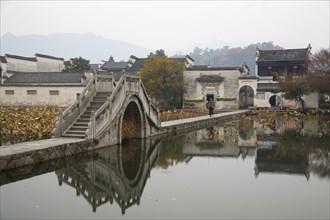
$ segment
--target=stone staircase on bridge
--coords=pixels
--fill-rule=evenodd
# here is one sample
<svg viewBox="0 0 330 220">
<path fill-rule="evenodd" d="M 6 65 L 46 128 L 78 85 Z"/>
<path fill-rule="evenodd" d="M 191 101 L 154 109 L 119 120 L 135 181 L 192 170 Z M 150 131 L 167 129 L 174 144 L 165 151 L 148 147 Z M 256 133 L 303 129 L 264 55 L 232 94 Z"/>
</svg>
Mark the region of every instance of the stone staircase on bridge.
<svg viewBox="0 0 330 220">
<path fill-rule="evenodd" d="M 111 93 L 107 92 L 97 92 L 96 94 L 84 110 L 79 116 L 76 120 L 62 136 L 64 137 L 85 138 L 86 136 L 85 132 L 88 128 L 88 124 L 91 120 L 92 116 L 92 112 L 96 112 L 106 101 L 107 97 L 111 95 Z"/>
</svg>

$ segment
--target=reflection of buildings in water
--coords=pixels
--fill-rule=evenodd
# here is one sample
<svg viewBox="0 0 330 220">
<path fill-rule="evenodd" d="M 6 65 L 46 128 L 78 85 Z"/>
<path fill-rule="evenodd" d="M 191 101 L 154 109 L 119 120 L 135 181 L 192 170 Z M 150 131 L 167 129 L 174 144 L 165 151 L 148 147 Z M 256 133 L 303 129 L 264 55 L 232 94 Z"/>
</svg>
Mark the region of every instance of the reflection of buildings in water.
<svg viewBox="0 0 330 220">
<path fill-rule="evenodd" d="M 275 122 L 273 127 L 266 123 L 265 124 L 258 122 L 255 120 L 253 124 L 253 126 L 258 134 L 267 135 L 278 134 L 282 134 L 288 130 L 295 131 L 301 134 L 314 136 L 318 134 L 318 130 L 320 126 L 319 127 L 318 119 L 314 118 L 305 119 L 292 117 L 293 118 L 287 118 L 283 120 L 274 119 Z"/>
<path fill-rule="evenodd" d="M 234 157 L 238 158 L 240 155 L 243 159 L 249 156 L 254 155 L 254 149 L 257 145 L 254 135 L 250 135 L 242 138 L 238 135 L 236 127 L 232 126 L 218 126 L 193 132 L 187 135 L 187 141 L 183 147 L 183 153 L 188 156 L 190 156 L 186 162 L 190 161 L 193 156 L 203 156 L 226 157 Z"/>
<path fill-rule="evenodd" d="M 151 144 L 147 145 L 143 144 L 143 146 L 137 146 L 140 148 L 140 153 L 136 153 L 134 157 L 123 155 L 123 146 L 112 147 L 96 151 L 93 156 L 93 160 L 85 163 L 81 163 L 55 172 L 61 186 L 63 182 L 75 188 L 76 188 L 77 195 L 82 195 L 90 204 L 95 212 L 96 208 L 110 201 L 111 205 L 114 199 L 121 208 L 123 215 L 127 209 L 137 203 L 138 205 L 148 177 L 153 165 L 157 158 L 158 154 L 157 146 Z M 125 161 L 128 160 L 132 160 L 136 162 L 135 164 Z"/>
<path fill-rule="evenodd" d="M 269 141 L 273 144 L 268 144 L 263 146 L 259 146 L 256 151 L 255 160 L 255 175 L 257 178 L 260 173 L 275 173 L 292 174 L 301 175 L 305 176 L 308 181 L 310 176 L 308 166 L 308 158 L 307 154 L 304 156 L 300 156 L 300 157 L 296 155 L 292 156 L 282 156 L 277 153 L 276 148 L 278 147 L 273 141 Z"/>
</svg>

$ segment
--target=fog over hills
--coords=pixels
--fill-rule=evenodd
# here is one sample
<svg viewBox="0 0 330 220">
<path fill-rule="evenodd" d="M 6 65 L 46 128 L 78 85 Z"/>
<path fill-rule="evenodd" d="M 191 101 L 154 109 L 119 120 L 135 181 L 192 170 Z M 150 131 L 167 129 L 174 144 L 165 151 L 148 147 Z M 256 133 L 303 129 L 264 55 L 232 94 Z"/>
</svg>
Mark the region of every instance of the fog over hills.
<svg viewBox="0 0 330 220">
<path fill-rule="evenodd" d="M 102 60 L 108 60 L 111 55 L 114 57 L 115 61 L 127 61 L 130 55 L 134 55 L 138 57 L 145 57 L 152 51 L 149 49 L 120 41 L 108 39 L 91 33 L 82 34 L 72 33 L 63 33 L 44 35 L 23 35 L 17 36 L 10 33 L 7 33 L 1 37 L 1 42 L 0 55 L 11 54 L 20 56 L 33 57 L 35 53 L 38 53 L 64 58 L 66 60 L 80 56 L 91 61 L 89 63 L 101 63 Z"/>
<path fill-rule="evenodd" d="M 147 57 L 152 52 L 156 52 L 147 48 L 120 41 L 109 39 L 90 33 L 83 34 L 71 33 L 60 33 L 45 35 L 25 35 L 17 36 L 7 32 L 1 39 L 1 46 L 0 51 L 1 55 L 9 54 L 21 56 L 32 57 L 37 53 L 64 58 L 66 60 L 77 57 L 81 57 L 90 60 L 90 64 L 97 63 L 102 63 L 102 60 L 108 60 L 111 55 L 115 61 L 127 61 L 131 55 L 139 57 Z M 217 40 L 213 40 L 206 44 L 198 44 L 194 47 L 184 50 L 179 47 L 177 52 L 169 51 L 165 51 L 165 54 L 172 58 L 173 54 L 176 57 L 188 54 L 194 59 L 196 65 L 205 65 L 226 67 L 235 66 L 240 66 L 244 63 L 248 65 L 251 74 L 253 75 L 255 71 L 255 51 L 258 46 L 261 49 L 285 49 L 271 41 L 267 42 L 249 44 L 244 42 L 228 42 Z"/>
</svg>

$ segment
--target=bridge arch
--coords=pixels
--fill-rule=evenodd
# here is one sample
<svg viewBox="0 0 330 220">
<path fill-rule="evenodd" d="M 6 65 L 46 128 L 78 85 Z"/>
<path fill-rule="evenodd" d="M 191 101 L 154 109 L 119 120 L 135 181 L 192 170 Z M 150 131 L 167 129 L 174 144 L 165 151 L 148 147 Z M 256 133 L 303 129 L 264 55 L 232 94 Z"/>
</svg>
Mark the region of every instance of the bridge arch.
<svg viewBox="0 0 330 220">
<path fill-rule="evenodd" d="M 123 108 L 124 110 L 119 120 L 118 133 L 118 141 L 119 139 L 121 143 L 122 142 L 128 139 L 140 139 L 146 137 L 145 129 L 146 123 L 145 115 L 141 101 L 138 96 L 134 95 L 126 97 Z"/>
<path fill-rule="evenodd" d="M 126 121 L 131 121 L 134 128 L 136 128 L 132 134 L 132 138 L 144 138 L 152 136 L 159 132 L 161 124 L 159 110 L 157 106 L 147 93 L 140 78 L 137 76 L 123 74 L 119 80 L 115 81 L 113 75 L 108 75 L 96 74 L 90 81 L 82 93 L 77 101 L 67 108 L 56 123 L 56 127 L 53 131 L 54 136 L 81 137 L 81 138 L 94 139 L 98 146 L 105 146 L 122 143 L 122 128 L 128 128 Z"/>
</svg>

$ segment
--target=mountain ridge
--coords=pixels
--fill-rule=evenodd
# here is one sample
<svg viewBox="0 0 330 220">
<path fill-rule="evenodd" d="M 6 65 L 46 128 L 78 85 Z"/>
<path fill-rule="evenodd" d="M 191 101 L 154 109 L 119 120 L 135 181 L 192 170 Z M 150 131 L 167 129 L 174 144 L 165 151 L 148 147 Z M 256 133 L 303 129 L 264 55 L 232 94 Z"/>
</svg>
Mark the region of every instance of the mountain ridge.
<svg viewBox="0 0 330 220">
<path fill-rule="evenodd" d="M 1 36 L 1 44 L 0 53 L 1 55 L 10 54 L 30 57 L 37 53 L 45 54 L 58 57 L 61 57 L 67 60 L 74 57 L 82 57 L 91 61 L 89 63 L 101 63 L 103 59 L 107 59 L 112 55 L 116 61 L 124 60 L 127 61 L 130 55 L 134 55 L 138 57 L 146 57 L 151 51 L 150 49 L 140 46 L 117 40 L 110 39 L 90 33 L 79 34 L 77 33 L 57 33 L 45 35 L 32 34 L 26 35 L 15 35 L 9 32 Z"/>
</svg>

